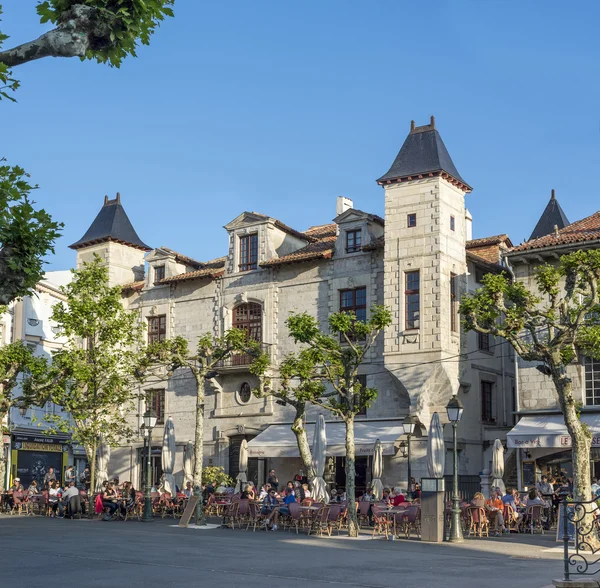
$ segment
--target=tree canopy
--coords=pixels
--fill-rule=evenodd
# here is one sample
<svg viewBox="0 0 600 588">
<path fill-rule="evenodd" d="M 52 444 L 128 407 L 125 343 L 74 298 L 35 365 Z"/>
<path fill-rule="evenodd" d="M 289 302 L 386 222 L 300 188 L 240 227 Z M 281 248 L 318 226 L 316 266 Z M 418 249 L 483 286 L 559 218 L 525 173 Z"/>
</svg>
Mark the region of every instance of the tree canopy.
<svg viewBox="0 0 600 588">
<path fill-rule="evenodd" d="M 591 441 L 589 431 L 580 421 L 579 412 L 582 402 L 581 391 L 574 389 L 569 366 L 579 361 L 581 356 L 600 357 L 600 304 L 598 288 L 600 277 L 600 250 L 581 250 L 561 256 L 555 264 L 543 264 L 536 268 L 534 276 L 537 291 L 531 291 L 526 285 L 503 274 L 488 274 L 483 281 L 483 286 L 473 294 L 463 297 L 460 307 L 466 329 L 494 335 L 506 339 L 524 360 L 540 362 L 543 370 L 552 379 L 567 429 L 572 439 L 575 486 L 575 496 L 586 499 L 590 498 L 590 477 L 589 454 Z"/>
</svg>

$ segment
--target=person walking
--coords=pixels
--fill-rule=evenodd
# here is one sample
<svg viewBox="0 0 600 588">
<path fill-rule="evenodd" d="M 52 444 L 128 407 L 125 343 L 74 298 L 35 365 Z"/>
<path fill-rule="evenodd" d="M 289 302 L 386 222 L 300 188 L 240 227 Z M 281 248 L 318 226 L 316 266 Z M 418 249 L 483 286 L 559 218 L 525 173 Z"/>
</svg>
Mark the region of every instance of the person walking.
<svg viewBox="0 0 600 588">
<path fill-rule="evenodd" d="M 271 488 L 275 490 L 277 493 L 279 483 L 274 469 L 269 470 L 269 475 L 266 483 L 270 484 Z"/>
</svg>

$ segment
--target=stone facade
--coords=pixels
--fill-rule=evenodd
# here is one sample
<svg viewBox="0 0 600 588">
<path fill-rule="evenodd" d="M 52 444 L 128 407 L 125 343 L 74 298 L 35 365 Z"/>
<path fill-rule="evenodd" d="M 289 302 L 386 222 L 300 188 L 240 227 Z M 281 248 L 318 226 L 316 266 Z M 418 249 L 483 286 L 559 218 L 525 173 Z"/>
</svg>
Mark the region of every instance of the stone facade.
<svg viewBox="0 0 600 588">
<path fill-rule="evenodd" d="M 486 259 L 466 256 L 472 221 L 464 203 L 468 186 L 439 170 L 421 176 L 384 183 L 385 219 L 353 208 L 349 199 L 339 199 L 334 222 L 299 232 L 266 215 L 244 212 L 224 226 L 227 234 L 226 256 L 203 264 L 162 246 L 145 255 L 147 270 L 144 278 L 138 274 L 144 251 L 113 240 L 77 246 L 78 266 L 95 252 L 116 266 L 110 277 L 124 285 L 124 305 L 139 312 L 142 321 L 164 325 L 164 337 L 183 336 L 193 345 L 202 333 L 221 334 L 234 325 L 240 309 L 252 306 L 262 341 L 270 353 L 276 383 L 278 362 L 289 353 L 297 350 L 284 324 L 291 312 L 306 312 L 316 317 L 326 330 L 328 315 L 340 310 L 341 291 L 359 291 L 367 310 L 374 304 L 385 304 L 393 310 L 393 324 L 378 340 L 362 369 L 368 385 L 379 389 L 378 398 L 360 419 L 371 422 L 400 421 L 411 411 L 422 424 L 412 442 L 412 476 L 427 476 L 425 465 L 426 434 L 432 414 L 437 411 L 446 422 L 445 404 L 457 393 L 465 405 L 465 417 L 459 425 L 461 473 L 476 474 L 490 465 L 492 439 L 503 436 L 512 423 L 512 383 L 514 368 L 497 346 L 480 352 L 476 336 L 462 334 L 457 309 L 461 294 L 476 287 L 476 271 L 498 271 L 500 266 Z M 214 385 L 208 387 L 205 408 L 205 463 L 237 472 L 236 448 L 242 438 L 252 438 L 272 424 L 291 423 L 293 411 L 268 399 L 245 398 L 243 384 L 255 385 L 246 365 L 233 363 L 220 369 Z M 195 412 L 194 385 L 188 373 L 178 373 L 159 387 L 164 388 L 164 417 L 174 418 L 177 443 L 176 479 L 181 482 L 183 446 L 193 437 Z M 130 445 L 112 450 L 110 473 L 139 483 L 142 438 Z M 281 480 L 287 480 L 302 467 L 299 458 L 271 458 L 253 465 L 248 475 L 257 483 L 264 483 L 268 468 L 276 468 Z M 407 463 L 401 451 L 385 458 L 383 483 L 406 485 Z M 419 286 L 415 316 L 418 323 L 407 328 L 406 273 L 419 271 Z M 483 380 L 493 385 L 493 417 L 482 423 L 480 387 Z M 252 246 L 257 256 L 248 268 L 247 248 Z M 412 129 L 409 139 L 421 129 L 437 134 L 433 121 L 431 127 Z M 308 421 L 314 421 L 319 409 L 310 407 Z M 416 215 L 416 226 L 407 226 L 408 215 Z M 139 425 L 144 408 L 141 404 L 134 424 Z M 157 430 L 153 446 L 158 449 L 161 441 Z M 336 420 L 327 412 L 326 421 Z"/>
</svg>

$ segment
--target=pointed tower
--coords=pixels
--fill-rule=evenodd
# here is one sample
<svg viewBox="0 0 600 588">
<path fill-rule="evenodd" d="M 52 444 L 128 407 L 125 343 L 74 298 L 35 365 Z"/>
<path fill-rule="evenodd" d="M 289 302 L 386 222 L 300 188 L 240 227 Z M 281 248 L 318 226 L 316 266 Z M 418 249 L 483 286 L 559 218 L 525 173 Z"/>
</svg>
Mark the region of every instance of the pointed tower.
<svg viewBox="0 0 600 588">
<path fill-rule="evenodd" d="M 144 273 L 144 254 L 152 249 L 141 241 L 130 221 L 121 203 L 120 194 L 117 192 L 116 199 L 110 200 L 105 195 L 104 204 L 100 211 L 83 237 L 69 247 L 77 251 L 77 268 L 81 267 L 86 262 L 91 261 L 95 253 L 107 262 L 109 269 L 110 285 L 124 284 L 143 279 Z"/>
<path fill-rule="evenodd" d="M 554 232 L 556 226 L 560 230 L 570 224 L 555 195 L 555 190 L 552 189 L 551 194 L 551 198 L 536 225 L 529 239 L 530 240 L 536 239 L 550 234 Z"/>
<path fill-rule="evenodd" d="M 411 122 L 410 131 L 390 169 L 377 181 L 385 189 L 385 218 L 384 295 L 385 304 L 393 310 L 394 323 L 385 333 L 385 365 L 406 390 L 411 402 L 411 413 L 416 414 L 423 425 L 428 426 L 432 412 L 445 413 L 445 406 L 453 393 L 459 390 L 459 363 L 441 361 L 461 352 L 460 321 L 457 313 L 460 294 L 466 290 L 466 262 L 465 245 L 468 231 L 464 198 L 471 188 L 460 175 L 449 154 L 436 127 L 433 115 L 429 125 L 417 127 Z"/>
</svg>

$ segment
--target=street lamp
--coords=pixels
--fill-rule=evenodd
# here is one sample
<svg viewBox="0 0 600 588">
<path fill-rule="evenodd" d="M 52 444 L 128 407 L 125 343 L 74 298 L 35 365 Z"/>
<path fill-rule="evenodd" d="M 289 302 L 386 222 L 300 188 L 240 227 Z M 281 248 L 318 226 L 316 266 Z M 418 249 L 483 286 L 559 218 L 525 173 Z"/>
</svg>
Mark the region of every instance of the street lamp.
<svg viewBox="0 0 600 588">
<path fill-rule="evenodd" d="M 23 405 L 22 405 L 20 406 L 19 407 L 19 412 L 21 417 L 24 418 L 26 415 L 27 411 L 27 407 Z"/>
<path fill-rule="evenodd" d="M 150 479 L 151 473 L 151 442 L 152 430 L 156 424 L 157 420 L 157 415 L 152 409 L 148 409 L 143 415 L 144 429 L 144 435 L 147 431 L 148 442 L 146 478 L 145 490 L 145 494 L 143 522 L 152 522 L 152 517 L 151 483 Z"/>
<path fill-rule="evenodd" d="M 404 432 L 407 436 L 407 478 L 408 476 L 407 490 L 409 497 L 412 497 L 411 476 L 411 464 L 410 460 L 411 454 L 411 437 L 414 432 L 418 422 L 418 418 L 416 416 L 408 414 L 402 423 Z"/>
<path fill-rule="evenodd" d="M 453 486 L 451 526 L 449 542 L 463 542 L 463 537 L 460 519 L 460 512 L 458 486 L 458 462 L 457 439 L 457 426 L 462 416 L 464 410 L 463 406 L 455 394 L 453 396 L 446 407 L 448 418 L 452 424 L 453 430 Z"/>
<path fill-rule="evenodd" d="M 148 431 L 143 423 L 140 428 L 140 433 L 143 438 L 143 449 L 141 457 L 141 486 L 145 493 L 146 481 L 145 466 L 147 459 L 147 447 Z"/>
</svg>

